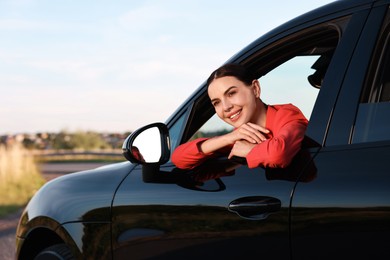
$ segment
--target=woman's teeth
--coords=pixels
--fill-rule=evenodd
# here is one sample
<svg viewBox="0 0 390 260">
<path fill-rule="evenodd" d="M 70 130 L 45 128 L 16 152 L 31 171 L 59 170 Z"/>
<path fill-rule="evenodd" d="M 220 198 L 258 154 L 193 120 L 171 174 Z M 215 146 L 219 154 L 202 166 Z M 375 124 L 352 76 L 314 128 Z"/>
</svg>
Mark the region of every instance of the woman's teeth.
<svg viewBox="0 0 390 260">
<path fill-rule="evenodd" d="M 240 114 L 241 111 L 237 112 L 237 113 L 232 115 L 231 117 L 230 115 L 230 119 L 233 119 Z"/>
</svg>

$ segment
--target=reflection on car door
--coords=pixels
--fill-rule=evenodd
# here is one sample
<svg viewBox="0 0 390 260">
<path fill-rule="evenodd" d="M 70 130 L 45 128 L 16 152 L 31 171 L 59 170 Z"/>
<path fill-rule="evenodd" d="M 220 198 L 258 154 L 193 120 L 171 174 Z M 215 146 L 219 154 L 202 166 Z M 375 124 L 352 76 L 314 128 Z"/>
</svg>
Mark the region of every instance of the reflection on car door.
<svg viewBox="0 0 390 260">
<path fill-rule="evenodd" d="M 205 257 L 226 258 L 253 256 L 275 257 L 285 259 L 289 257 L 288 214 L 290 195 L 294 182 L 282 179 L 277 174 L 267 173 L 259 168 L 250 170 L 245 166 L 225 160 L 219 160 L 198 169 L 194 172 L 182 172 L 173 167 L 166 167 L 161 170 L 159 179 L 152 183 L 142 183 L 142 169 L 138 168 L 127 177 L 117 192 L 113 207 L 113 239 L 114 259 L 129 256 L 136 258 L 146 258 L 153 257 L 171 259 L 200 259 Z M 276 201 L 280 201 L 280 207 L 272 208 Z M 270 208 L 263 209 L 269 201 Z M 236 203 L 229 207 L 232 202 Z"/>
</svg>

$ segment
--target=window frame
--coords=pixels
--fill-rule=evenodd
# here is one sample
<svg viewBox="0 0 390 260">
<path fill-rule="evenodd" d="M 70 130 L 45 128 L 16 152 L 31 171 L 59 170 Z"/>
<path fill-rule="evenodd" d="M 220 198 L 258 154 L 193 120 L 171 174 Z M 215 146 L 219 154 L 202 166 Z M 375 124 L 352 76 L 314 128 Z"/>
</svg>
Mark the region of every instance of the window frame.
<svg viewBox="0 0 390 260">
<path fill-rule="evenodd" d="M 389 9 L 384 20 L 383 25 L 380 31 L 373 55 L 362 92 L 355 120 L 351 142 L 352 144 L 361 143 L 365 143 L 390 140 L 390 123 L 388 113 L 390 110 L 390 100 L 381 100 L 384 86 L 385 87 L 384 79 L 388 80 L 389 75 L 385 73 L 390 69 L 390 49 L 389 45 L 390 39 L 390 9 Z M 388 81 L 386 87 L 389 88 Z"/>
<path fill-rule="evenodd" d="M 338 73 L 341 79 L 339 92 L 336 94 L 336 102 L 330 114 L 329 123 L 325 137 L 324 146 L 328 147 L 348 145 L 351 143 L 353 128 L 362 90 L 377 39 L 379 32 L 382 27 L 382 22 L 387 10 L 387 6 L 383 5 L 354 14 L 352 18 L 345 34 L 350 34 L 348 38 L 342 37 L 341 42 L 344 46 L 343 51 L 350 52 L 350 58 L 344 53 L 335 53 L 335 55 L 340 55 L 340 62 L 346 63 L 343 71 L 337 71 L 333 70 L 332 74 L 336 75 Z M 332 84 L 331 79 L 327 84 Z"/>
</svg>

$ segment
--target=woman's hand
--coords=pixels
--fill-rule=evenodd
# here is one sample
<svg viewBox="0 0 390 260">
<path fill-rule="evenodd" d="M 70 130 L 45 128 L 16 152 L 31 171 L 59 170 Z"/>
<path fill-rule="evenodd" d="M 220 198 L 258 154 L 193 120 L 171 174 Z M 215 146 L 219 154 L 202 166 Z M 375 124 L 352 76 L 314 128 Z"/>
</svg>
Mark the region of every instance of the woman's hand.
<svg viewBox="0 0 390 260">
<path fill-rule="evenodd" d="M 228 157 L 228 159 L 230 159 L 234 156 L 236 156 L 245 158 L 250 151 L 251 151 L 253 147 L 257 145 L 257 144 L 250 143 L 245 140 L 240 140 L 242 141 L 236 141 L 232 148 L 230 153 Z"/>
<path fill-rule="evenodd" d="M 229 137 L 230 143 L 233 144 L 237 141 L 245 140 L 250 143 L 255 144 L 261 143 L 262 142 L 267 139 L 265 135 L 269 133 L 269 130 L 265 128 L 255 124 L 249 122 L 247 123 L 242 125 L 227 135 L 229 135 Z"/>
<path fill-rule="evenodd" d="M 217 136 L 209 139 L 199 144 L 199 150 L 204 153 L 208 153 L 213 152 L 224 147 L 232 145 L 239 141 L 244 141 L 254 145 L 258 144 L 266 140 L 266 136 L 270 131 L 265 128 L 252 123 L 247 123 L 242 125 L 238 128 L 231 132 L 221 136 Z M 242 154 L 244 152 L 236 152 Z"/>
<path fill-rule="evenodd" d="M 246 157 L 253 147 L 260 143 L 261 143 L 267 139 L 266 136 L 270 131 L 265 128 L 252 123 L 247 123 L 242 125 L 231 133 L 232 140 L 234 140 L 234 144 L 228 157 L 230 159 L 234 156 L 242 157 Z"/>
</svg>

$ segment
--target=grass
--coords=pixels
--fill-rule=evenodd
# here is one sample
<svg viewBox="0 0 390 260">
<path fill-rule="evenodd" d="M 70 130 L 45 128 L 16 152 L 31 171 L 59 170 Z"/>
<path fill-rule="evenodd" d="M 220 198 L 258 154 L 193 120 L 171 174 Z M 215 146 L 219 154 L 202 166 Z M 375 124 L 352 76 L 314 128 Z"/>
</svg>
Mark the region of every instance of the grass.
<svg viewBox="0 0 390 260">
<path fill-rule="evenodd" d="M 22 207 L 25 206 L 28 201 L 34 194 L 45 182 L 45 181 L 39 171 L 36 163 L 32 154 L 20 145 L 14 144 L 16 145 L 0 145 L 0 217 L 1 217 L 16 211 Z"/>
<path fill-rule="evenodd" d="M 58 150 L 44 151 L 40 150 L 30 151 L 17 144 L 13 145 L 0 145 L 0 218 L 16 211 L 25 206 L 37 190 L 45 183 L 45 179 L 43 178 L 38 166 L 41 163 L 87 163 L 106 162 L 111 163 L 125 161 L 125 160 L 120 150 L 115 150 L 109 151 L 105 150 L 99 151 L 56 151 Z"/>
</svg>

